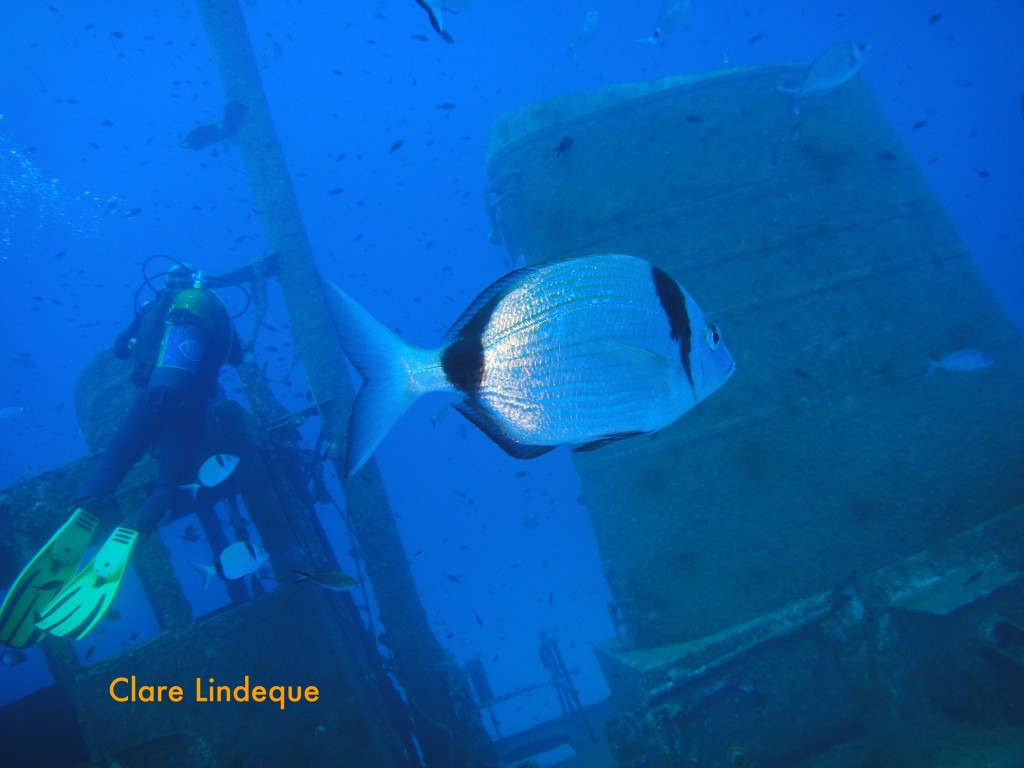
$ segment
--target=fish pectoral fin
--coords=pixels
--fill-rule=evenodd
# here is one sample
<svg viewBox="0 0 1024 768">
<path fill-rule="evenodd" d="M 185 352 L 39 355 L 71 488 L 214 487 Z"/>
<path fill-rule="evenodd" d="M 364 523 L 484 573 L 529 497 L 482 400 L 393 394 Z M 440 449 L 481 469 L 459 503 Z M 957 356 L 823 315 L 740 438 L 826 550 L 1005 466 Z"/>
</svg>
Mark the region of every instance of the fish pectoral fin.
<svg viewBox="0 0 1024 768">
<path fill-rule="evenodd" d="M 652 350 L 612 339 L 597 342 L 597 347 L 604 347 L 610 355 L 626 363 L 623 367 L 629 370 L 636 371 L 639 376 L 650 381 L 661 381 L 668 392 L 671 388 L 681 369 L 681 362 L 677 359 L 672 359 Z"/>
<path fill-rule="evenodd" d="M 456 410 L 471 422 L 509 455 L 519 459 L 532 459 L 553 450 L 555 446 L 526 444 L 514 440 L 504 433 L 499 425 L 492 416 L 474 403 L 468 401 L 455 405 Z"/>
<path fill-rule="evenodd" d="M 788 98 L 794 115 L 800 115 L 800 106 L 799 99 L 800 93 L 797 85 L 788 84 L 776 86 L 776 90 Z"/>
<path fill-rule="evenodd" d="M 672 367 L 678 362 L 658 352 L 639 346 L 615 339 L 595 340 L 595 345 L 606 350 L 611 354 L 621 355 L 625 359 L 644 366 Z"/>
</svg>

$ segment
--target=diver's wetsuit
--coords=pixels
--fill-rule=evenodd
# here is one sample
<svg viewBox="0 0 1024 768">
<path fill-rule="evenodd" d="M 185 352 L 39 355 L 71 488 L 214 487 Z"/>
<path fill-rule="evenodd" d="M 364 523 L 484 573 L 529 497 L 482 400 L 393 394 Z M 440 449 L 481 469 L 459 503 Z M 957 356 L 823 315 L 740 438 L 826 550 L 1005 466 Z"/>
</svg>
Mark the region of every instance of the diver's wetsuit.
<svg viewBox="0 0 1024 768">
<path fill-rule="evenodd" d="M 216 394 L 220 367 L 226 362 L 236 366 L 242 362 L 242 353 L 232 321 L 220 300 L 210 291 L 185 285 L 166 289 L 140 309 L 130 327 L 115 339 L 114 354 L 121 359 L 135 358 L 134 381 L 139 388 L 130 409 L 92 474 L 78 488 L 79 505 L 88 507 L 89 501 L 111 495 L 144 452 L 155 445 L 158 449 L 158 474 L 153 490 L 134 515 L 123 524 L 141 531 L 152 530 L 172 505 L 180 487 L 194 481 L 199 443 L 206 424 L 207 405 Z"/>
</svg>

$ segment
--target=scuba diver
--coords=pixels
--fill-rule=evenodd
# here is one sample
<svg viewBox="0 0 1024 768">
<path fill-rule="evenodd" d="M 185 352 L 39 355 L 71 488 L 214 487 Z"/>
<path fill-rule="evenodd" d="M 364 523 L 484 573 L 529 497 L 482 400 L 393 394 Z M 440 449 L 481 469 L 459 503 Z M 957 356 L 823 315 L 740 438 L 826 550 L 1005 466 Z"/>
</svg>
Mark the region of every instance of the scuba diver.
<svg viewBox="0 0 1024 768">
<path fill-rule="evenodd" d="M 200 271 L 178 261 L 166 274 L 163 289 L 136 311 L 132 324 L 115 340 L 114 353 L 120 359 L 134 358 L 133 380 L 138 389 L 129 410 L 92 473 L 79 486 L 69 519 L 22 570 L 0 608 L 0 643 L 18 649 L 34 644 L 46 632 L 60 636 L 75 634 L 81 640 L 107 612 L 119 586 L 138 534 L 154 530 L 196 474 L 199 445 L 206 423 L 207 407 L 217 393 L 219 371 L 226 362 L 236 366 L 242 362 L 242 352 L 231 316 L 217 294 L 207 286 Z M 154 445 L 158 450 L 158 470 L 155 485 L 141 507 L 110 534 L 95 556 L 76 576 L 75 571 L 101 520 L 89 508 L 112 493 L 141 456 Z M 150 284 L 144 268 L 144 285 Z"/>
</svg>

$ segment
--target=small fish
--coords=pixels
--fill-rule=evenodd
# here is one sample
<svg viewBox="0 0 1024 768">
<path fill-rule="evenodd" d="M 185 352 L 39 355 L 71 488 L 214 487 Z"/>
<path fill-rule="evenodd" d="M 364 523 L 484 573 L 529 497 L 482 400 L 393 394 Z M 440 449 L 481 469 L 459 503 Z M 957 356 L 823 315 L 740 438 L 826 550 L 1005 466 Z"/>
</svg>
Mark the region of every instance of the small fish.
<svg viewBox="0 0 1024 768">
<path fill-rule="evenodd" d="M 405 143 L 403 139 L 396 139 L 392 144 L 389 149 L 389 153 L 393 153 L 399 150 Z"/>
<path fill-rule="evenodd" d="M 573 145 L 574 141 L 573 137 L 567 135 L 562 137 L 557 147 L 553 148 L 556 156 L 560 156 L 568 152 Z"/>
<path fill-rule="evenodd" d="M 662 41 L 664 36 L 678 28 L 682 23 L 690 7 L 690 0 L 663 0 L 658 13 L 653 34 L 647 38 L 643 38 L 636 41 L 652 46 Z"/>
<path fill-rule="evenodd" d="M 237 531 L 246 530 L 251 524 L 247 519 L 243 517 L 239 511 L 233 510 L 229 515 L 228 519 L 220 521 L 224 527 L 231 528 Z"/>
<path fill-rule="evenodd" d="M 194 502 L 200 487 L 212 488 L 220 484 L 233 473 L 239 462 L 239 457 L 228 454 L 215 454 L 203 462 L 198 471 L 196 481 L 189 484 L 178 486 L 180 489 L 189 491 Z"/>
<path fill-rule="evenodd" d="M 598 11 L 589 11 L 584 14 L 578 26 L 573 39 L 568 48 L 570 53 L 583 47 L 591 40 L 596 32 L 598 20 Z"/>
<path fill-rule="evenodd" d="M 657 433 L 719 389 L 733 373 L 735 364 L 717 329 L 692 298 L 669 274 L 642 259 L 622 254 L 603 254 L 555 261 L 510 272 L 483 291 L 448 332 L 442 347 L 431 349 L 409 346 L 334 284 L 329 284 L 328 303 L 343 350 L 364 380 L 351 412 L 345 475 L 350 476 L 362 467 L 400 416 L 422 395 L 437 390 L 461 398 L 455 408 L 511 456 L 524 459 L 537 457 L 563 444 L 587 451 L 635 435 Z"/>
<path fill-rule="evenodd" d="M 179 538 L 187 543 L 198 543 L 201 539 L 194 524 L 188 524 Z"/>
<path fill-rule="evenodd" d="M 480 616 L 475 610 L 471 608 L 471 611 L 475 619 L 479 626 L 483 627 L 484 623 Z"/>
<path fill-rule="evenodd" d="M 298 577 L 295 582 L 307 581 L 330 591 L 342 592 L 351 589 L 358 584 L 355 579 L 340 571 L 332 571 L 310 572 L 295 569 L 294 572 Z"/>
<path fill-rule="evenodd" d="M 221 129 L 218 123 L 213 123 L 198 126 L 188 133 L 181 143 L 181 147 L 198 151 L 202 150 L 219 142 L 222 140 Z"/>
<path fill-rule="evenodd" d="M 278 41 L 271 37 L 269 37 L 263 48 L 263 52 L 264 58 L 268 61 L 275 61 L 280 60 L 283 56 L 283 47 Z"/>
<path fill-rule="evenodd" d="M 911 125 L 911 130 L 918 130 L 926 126 L 929 120 L 920 120 L 915 122 L 915 123 Z"/>
<path fill-rule="evenodd" d="M 935 13 L 930 16 L 928 23 L 931 24 L 935 24 L 941 19 L 942 15 L 941 13 Z"/>
<path fill-rule="evenodd" d="M 939 360 L 926 359 L 929 366 L 924 378 L 929 378 L 935 371 L 941 369 L 953 372 L 971 372 L 983 369 L 993 365 L 994 361 L 985 353 L 976 349 L 962 349 L 948 354 Z"/>
<path fill-rule="evenodd" d="M 27 408 L 20 406 L 9 406 L 0 409 L 0 422 L 7 421 L 13 421 L 27 412 Z"/>
<path fill-rule="evenodd" d="M 16 649 L 5 649 L 0 657 L 0 661 L 4 666 L 13 667 L 19 666 L 27 661 L 27 656 L 23 651 Z"/>
<path fill-rule="evenodd" d="M 825 93 L 844 83 L 856 75 L 862 67 L 865 55 L 870 49 L 870 45 L 862 42 L 844 41 L 830 46 L 812 63 L 802 83 L 794 85 L 777 86 L 777 90 L 789 98 L 795 115 L 800 114 L 800 99 L 807 94 L 818 94 Z"/>
<path fill-rule="evenodd" d="M 192 562 L 192 566 L 204 575 L 204 587 L 208 585 L 212 577 L 218 575 L 227 580 L 238 579 L 256 572 L 269 558 L 269 554 L 261 547 L 246 541 L 240 541 L 230 545 L 221 552 L 215 563 L 208 565 Z"/>
<path fill-rule="evenodd" d="M 240 461 L 239 457 L 231 454 L 215 454 L 202 463 L 198 472 L 198 480 L 204 487 L 213 487 L 220 484 L 234 472 Z"/>
</svg>

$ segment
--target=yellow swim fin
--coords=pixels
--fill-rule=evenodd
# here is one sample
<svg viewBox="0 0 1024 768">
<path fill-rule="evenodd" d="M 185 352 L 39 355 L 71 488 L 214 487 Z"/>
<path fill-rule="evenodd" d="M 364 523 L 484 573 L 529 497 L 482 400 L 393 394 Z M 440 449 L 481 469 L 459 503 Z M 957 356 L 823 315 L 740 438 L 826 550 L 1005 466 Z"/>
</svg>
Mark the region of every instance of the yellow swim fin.
<svg viewBox="0 0 1024 768">
<path fill-rule="evenodd" d="M 99 522 L 99 518 L 78 507 L 66 522 L 39 551 L 18 576 L 0 607 L 0 643 L 13 648 L 25 648 L 37 642 L 43 633 L 34 626 L 39 610 L 48 605 L 74 574 L 91 540 Z"/>
<path fill-rule="evenodd" d="M 62 589 L 42 611 L 35 625 L 37 629 L 54 635 L 61 636 L 77 633 L 76 639 L 81 639 L 96 625 L 110 607 L 119 588 L 133 547 L 138 536 L 138 532 L 125 528 L 117 528 L 102 546 L 90 563 Z"/>
</svg>

